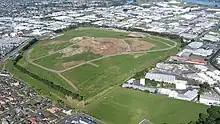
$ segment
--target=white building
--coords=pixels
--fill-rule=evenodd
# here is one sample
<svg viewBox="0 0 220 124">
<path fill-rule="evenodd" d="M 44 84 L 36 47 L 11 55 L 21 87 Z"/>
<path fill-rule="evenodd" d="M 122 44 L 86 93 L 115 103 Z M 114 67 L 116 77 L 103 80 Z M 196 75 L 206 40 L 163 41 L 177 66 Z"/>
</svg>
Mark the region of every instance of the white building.
<svg viewBox="0 0 220 124">
<path fill-rule="evenodd" d="M 200 48 L 203 44 L 202 42 L 191 42 L 188 46 L 192 48 L 192 49 L 196 49 Z"/>
<path fill-rule="evenodd" d="M 217 36 L 212 35 L 208 34 L 205 34 L 207 35 L 203 35 L 205 36 L 201 39 L 214 42 L 219 42 L 220 40 L 220 38 Z"/>
<path fill-rule="evenodd" d="M 171 91 L 169 95 L 169 97 L 178 99 L 182 100 L 191 101 L 196 98 L 198 94 L 198 90 L 195 89 L 191 91 L 192 90 L 190 90 L 183 94 L 181 94 L 175 91 Z"/>
<path fill-rule="evenodd" d="M 180 80 L 176 80 L 176 81 L 175 85 L 176 89 L 183 90 L 187 88 L 186 86 L 187 82 L 188 81 Z"/>
<path fill-rule="evenodd" d="M 200 95 L 200 99 L 199 102 L 206 105 L 215 105 L 219 106 L 220 104 L 220 96 L 216 95 Z"/>
<path fill-rule="evenodd" d="M 160 88 L 158 88 L 158 93 L 161 94 L 165 95 L 169 95 L 171 91 L 170 89 Z"/>
<path fill-rule="evenodd" d="M 121 86 L 124 88 L 132 88 L 136 90 L 147 91 L 148 91 L 152 93 L 154 93 L 156 90 L 156 88 L 154 88 L 143 86 L 139 86 L 137 85 L 127 84 L 126 83 Z"/>
<path fill-rule="evenodd" d="M 140 80 L 140 84 L 144 86 L 145 84 L 145 79 L 143 78 L 141 79 Z"/>
<path fill-rule="evenodd" d="M 173 75 L 164 74 L 154 73 L 146 73 L 145 78 L 151 80 L 157 81 L 160 82 L 164 82 L 174 84 L 176 80 L 176 77 Z"/>
</svg>

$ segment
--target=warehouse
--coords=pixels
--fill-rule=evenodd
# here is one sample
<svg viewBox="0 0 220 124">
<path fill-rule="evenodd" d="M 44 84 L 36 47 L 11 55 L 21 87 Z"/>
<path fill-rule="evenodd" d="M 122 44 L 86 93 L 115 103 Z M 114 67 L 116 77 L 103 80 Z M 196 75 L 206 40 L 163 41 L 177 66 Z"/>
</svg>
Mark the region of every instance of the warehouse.
<svg viewBox="0 0 220 124">
<path fill-rule="evenodd" d="M 146 79 L 162 82 L 171 83 L 175 83 L 176 79 L 177 78 L 173 75 L 164 74 L 156 73 L 147 73 L 145 77 Z"/>
<path fill-rule="evenodd" d="M 217 36 L 212 35 L 208 34 L 206 34 L 206 36 L 205 34 L 203 38 L 202 36 L 202 40 L 204 40 L 214 42 L 219 42 L 220 40 L 220 38 Z"/>
<path fill-rule="evenodd" d="M 201 42 L 191 42 L 188 46 L 193 49 L 197 49 L 201 47 L 202 45 L 203 47 L 203 43 Z"/>
<path fill-rule="evenodd" d="M 199 102 L 206 105 L 218 105 L 219 107 L 220 103 L 220 96 L 216 94 L 209 94 L 205 95 L 200 95 L 200 97 Z"/>
<path fill-rule="evenodd" d="M 169 97 L 183 100 L 191 101 L 196 98 L 198 94 L 198 90 L 194 89 L 195 90 L 189 90 L 183 94 L 181 94 L 176 91 L 171 91 L 169 95 Z"/>
<path fill-rule="evenodd" d="M 169 70 L 173 68 L 174 67 L 170 64 L 161 63 L 157 63 L 156 66 L 158 69 L 167 70 Z"/>
</svg>

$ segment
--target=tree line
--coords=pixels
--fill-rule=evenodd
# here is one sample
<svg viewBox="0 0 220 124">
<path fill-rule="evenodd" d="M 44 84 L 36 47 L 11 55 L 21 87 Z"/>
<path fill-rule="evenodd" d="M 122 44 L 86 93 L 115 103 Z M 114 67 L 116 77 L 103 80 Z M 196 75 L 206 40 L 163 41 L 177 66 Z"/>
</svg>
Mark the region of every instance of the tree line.
<svg viewBox="0 0 220 124">
<path fill-rule="evenodd" d="M 202 113 L 199 114 L 199 117 L 197 121 L 195 122 L 192 121 L 187 124 L 220 124 L 220 107 L 216 106 L 212 106 L 208 108 L 206 114 Z"/>
</svg>

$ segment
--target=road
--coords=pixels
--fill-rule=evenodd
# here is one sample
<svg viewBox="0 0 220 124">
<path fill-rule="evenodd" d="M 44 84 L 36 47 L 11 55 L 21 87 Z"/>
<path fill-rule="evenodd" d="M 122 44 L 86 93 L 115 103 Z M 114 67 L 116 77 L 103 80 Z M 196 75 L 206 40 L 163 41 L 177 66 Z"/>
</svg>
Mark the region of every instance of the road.
<svg viewBox="0 0 220 124">
<path fill-rule="evenodd" d="M 85 62 L 69 68 L 62 70 L 54 70 L 35 63 L 33 61 L 37 59 L 32 60 L 30 59 L 31 49 L 29 49 L 27 53 L 26 60 L 33 65 L 48 71 L 51 72 L 52 72 L 58 75 L 76 90 L 78 90 L 78 88 L 72 83 L 74 82 L 72 82 L 62 75 L 63 72 L 68 71 L 73 69 L 84 65 L 87 64 L 91 63 L 95 61 L 101 60 L 107 58 L 116 56 L 121 55 L 137 54 L 140 54 L 154 52 L 165 51 L 170 50 L 176 47 L 177 45 L 177 43 L 176 42 L 169 39 L 163 38 L 163 39 L 172 41 L 172 42 L 176 44 L 172 46 L 171 45 L 164 42 L 163 43 L 167 45 L 168 46 L 170 47 L 168 47 L 163 49 L 151 50 L 142 51 L 134 52 L 127 52 L 121 53 L 105 56 L 95 59 Z M 159 42 L 160 42 L 162 41 L 156 40 Z"/>
<path fill-rule="evenodd" d="M 0 62 L 0 63 L 4 63 L 2 70 L 5 70 L 5 64 L 7 63 L 5 63 L 10 57 L 15 55 L 25 46 L 32 40 L 34 39 L 32 38 L 25 40 L 22 44 L 12 51 L 5 56 Z"/>
</svg>

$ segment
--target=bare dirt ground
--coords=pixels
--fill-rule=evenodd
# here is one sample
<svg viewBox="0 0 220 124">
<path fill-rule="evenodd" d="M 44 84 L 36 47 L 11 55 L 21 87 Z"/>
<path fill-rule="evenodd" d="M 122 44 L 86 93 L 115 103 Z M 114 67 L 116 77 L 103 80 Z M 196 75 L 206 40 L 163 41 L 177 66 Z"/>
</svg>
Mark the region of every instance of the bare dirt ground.
<svg viewBox="0 0 220 124">
<path fill-rule="evenodd" d="M 64 57 L 72 56 L 73 55 L 78 54 L 89 51 L 95 54 L 100 54 L 105 56 L 108 55 L 112 55 L 120 53 L 129 52 L 134 52 L 147 50 L 153 47 L 153 44 L 150 43 L 142 40 L 139 38 L 129 38 L 125 39 L 107 38 L 103 38 L 85 37 L 77 37 L 70 40 L 70 42 L 71 42 L 75 45 L 79 46 L 79 48 L 74 48 L 71 46 L 68 47 L 60 51 L 60 53 L 64 53 Z"/>
</svg>

